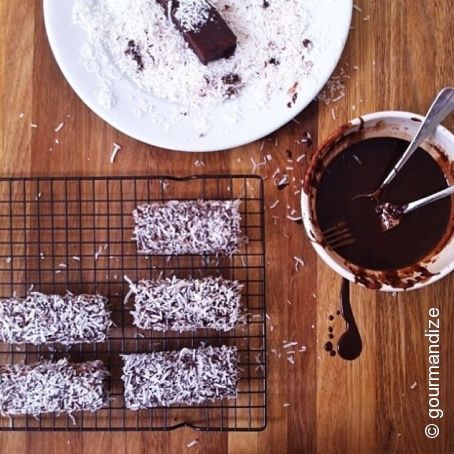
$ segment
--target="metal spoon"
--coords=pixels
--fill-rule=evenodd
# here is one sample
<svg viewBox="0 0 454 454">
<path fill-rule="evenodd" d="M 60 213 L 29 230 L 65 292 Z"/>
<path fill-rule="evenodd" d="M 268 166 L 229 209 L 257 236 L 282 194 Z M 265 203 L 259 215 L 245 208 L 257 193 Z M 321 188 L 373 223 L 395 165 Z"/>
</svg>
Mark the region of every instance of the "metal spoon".
<svg viewBox="0 0 454 454">
<path fill-rule="evenodd" d="M 378 205 L 375 210 L 379 217 L 381 227 L 383 231 L 387 231 L 399 225 L 404 215 L 424 206 L 448 196 L 454 194 L 454 184 L 440 191 L 420 199 L 404 205 L 398 205 L 390 203 L 386 203 Z"/>
<path fill-rule="evenodd" d="M 428 137 L 433 133 L 438 126 L 454 109 L 454 88 L 447 87 L 441 90 L 432 104 L 415 136 L 404 153 L 377 189 L 370 193 L 357 195 L 352 199 L 363 198 L 372 198 L 378 202 L 384 190 L 396 176 L 412 155 L 424 141 Z"/>
</svg>

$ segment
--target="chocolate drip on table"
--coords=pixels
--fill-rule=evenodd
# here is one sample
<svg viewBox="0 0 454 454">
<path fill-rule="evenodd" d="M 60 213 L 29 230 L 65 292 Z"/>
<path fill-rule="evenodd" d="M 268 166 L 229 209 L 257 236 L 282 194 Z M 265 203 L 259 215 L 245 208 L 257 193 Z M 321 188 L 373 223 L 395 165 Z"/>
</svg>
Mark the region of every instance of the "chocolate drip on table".
<svg viewBox="0 0 454 454">
<path fill-rule="evenodd" d="M 340 298 L 341 312 L 346 324 L 346 330 L 339 339 L 337 345 L 337 349 L 340 357 L 347 360 L 353 360 L 359 357 L 362 351 L 362 340 L 351 308 L 350 299 L 350 293 L 349 288 L 350 284 L 348 280 L 344 278 L 342 281 Z"/>
</svg>

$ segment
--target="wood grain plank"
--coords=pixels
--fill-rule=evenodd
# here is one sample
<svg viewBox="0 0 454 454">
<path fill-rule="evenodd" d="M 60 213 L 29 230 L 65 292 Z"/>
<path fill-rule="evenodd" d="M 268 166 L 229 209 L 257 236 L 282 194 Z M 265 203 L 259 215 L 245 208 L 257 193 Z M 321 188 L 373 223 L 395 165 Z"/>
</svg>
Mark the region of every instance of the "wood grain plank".
<svg viewBox="0 0 454 454">
<path fill-rule="evenodd" d="M 30 125 L 36 122 L 32 115 L 32 91 L 31 80 L 33 72 L 33 57 L 35 49 L 33 35 L 34 31 L 33 0 L 24 0 L 23 5 L 24 9 L 11 7 L 11 3 L 1 2 L 0 13 L 2 17 L 1 37 L 2 47 L 2 63 L 1 67 L 2 81 L 1 116 L 2 122 L 0 132 L 2 151 L 0 158 L 0 164 L 3 172 L 7 175 L 14 173 L 15 169 L 22 167 L 24 172 L 28 172 L 30 168 L 29 160 L 31 140 L 34 130 Z"/>
</svg>

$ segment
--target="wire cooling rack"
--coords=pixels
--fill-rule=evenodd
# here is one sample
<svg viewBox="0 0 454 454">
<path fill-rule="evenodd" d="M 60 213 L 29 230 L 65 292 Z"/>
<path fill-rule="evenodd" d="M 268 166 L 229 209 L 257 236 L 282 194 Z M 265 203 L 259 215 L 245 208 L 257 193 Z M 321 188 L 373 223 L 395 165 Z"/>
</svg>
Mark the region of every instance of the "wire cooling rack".
<svg viewBox="0 0 454 454">
<path fill-rule="evenodd" d="M 118 431 L 147 430 L 169 430 L 184 426 L 200 430 L 226 430 L 247 431 L 264 429 L 266 422 L 266 331 L 263 181 L 257 176 L 210 176 L 181 178 L 140 176 L 132 177 L 54 178 L 0 178 L 0 297 L 24 296 L 30 291 L 63 294 L 67 289 L 74 293 L 99 293 L 109 298 L 115 326 L 108 341 L 97 344 L 80 344 L 69 348 L 58 344 L 48 344 L 44 346 L 0 344 L 0 364 L 33 363 L 43 358 L 69 357 L 73 362 L 101 359 L 112 374 L 106 383 L 111 398 L 109 406 L 95 413 L 85 412 L 74 413 L 75 422 L 67 415 L 47 414 L 37 418 L 30 416 L 0 417 L 0 430 L 71 430 Z M 194 407 L 171 407 L 137 411 L 127 410 L 124 405 L 120 354 L 197 347 L 202 342 L 211 345 L 235 345 L 239 348 L 241 373 L 238 398 L 210 403 Z M 198 277 L 218 275 L 244 283 L 242 302 L 249 314 L 248 323 L 226 333 L 204 330 L 180 334 L 137 330 L 123 301 L 128 289 L 124 275 L 134 281 L 144 278 L 156 278 L 161 274 L 165 276 Z M 233 258 L 206 256 L 137 256 L 135 243 L 132 239 L 133 225 L 132 211 L 140 203 L 154 201 L 200 199 L 240 199 L 241 228 L 249 240 Z"/>
</svg>

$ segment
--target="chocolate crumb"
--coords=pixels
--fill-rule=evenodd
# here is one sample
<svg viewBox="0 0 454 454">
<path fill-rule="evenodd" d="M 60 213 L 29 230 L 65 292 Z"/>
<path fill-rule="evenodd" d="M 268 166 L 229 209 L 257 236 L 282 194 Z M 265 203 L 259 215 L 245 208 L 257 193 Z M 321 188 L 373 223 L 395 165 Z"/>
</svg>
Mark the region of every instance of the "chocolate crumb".
<svg viewBox="0 0 454 454">
<path fill-rule="evenodd" d="M 270 3 L 266 0 L 264 0 L 263 3 L 263 5 L 262 5 L 264 9 L 268 8 L 270 5 Z"/>
<path fill-rule="evenodd" d="M 222 81 L 224 84 L 228 86 L 225 91 L 225 95 L 228 99 L 229 98 L 237 94 L 240 87 L 241 79 L 239 75 L 234 73 L 230 73 L 222 77 Z"/>
<path fill-rule="evenodd" d="M 222 82 L 227 85 L 235 85 L 239 83 L 240 83 L 241 80 L 238 74 L 232 73 L 231 73 L 222 77 Z"/>
<path fill-rule="evenodd" d="M 307 147 L 311 147 L 313 143 L 313 140 L 311 135 L 308 131 L 304 131 L 306 132 L 303 132 L 303 140 Z"/>
<path fill-rule="evenodd" d="M 133 39 L 128 42 L 128 46 L 125 52 L 125 55 L 130 56 L 132 56 L 132 59 L 136 62 L 138 67 L 138 71 L 141 72 L 144 68 L 143 60 L 142 57 L 139 46 L 138 46 Z"/>
<path fill-rule="evenodd" d="M 312 46 L 312 41 L 310 39 L 306 38 L 303 41 L 303 46 L 306 48 L 308 48 Z"/>
</svg>

